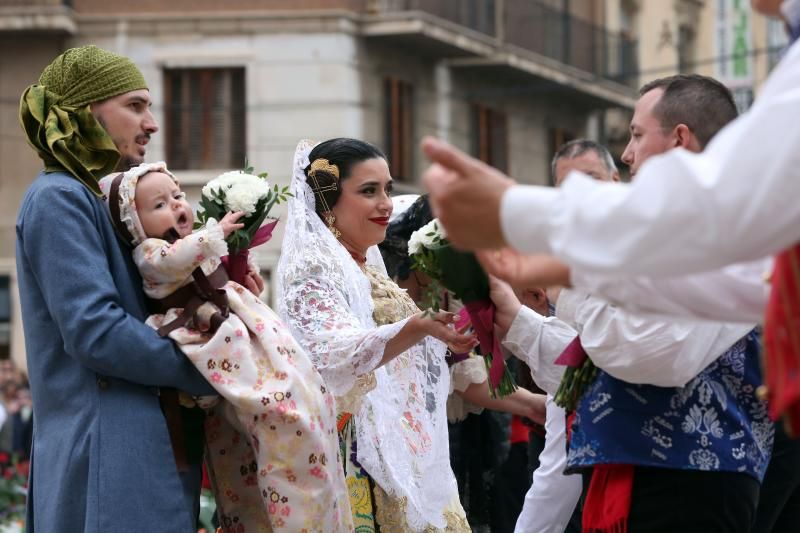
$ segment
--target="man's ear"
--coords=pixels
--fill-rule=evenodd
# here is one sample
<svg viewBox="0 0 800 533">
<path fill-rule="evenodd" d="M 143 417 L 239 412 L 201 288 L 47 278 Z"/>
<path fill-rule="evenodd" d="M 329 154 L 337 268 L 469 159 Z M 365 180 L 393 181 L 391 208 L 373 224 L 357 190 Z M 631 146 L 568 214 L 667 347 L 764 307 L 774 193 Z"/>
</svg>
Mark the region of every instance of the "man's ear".
<svg viewBox="0 0 800 533">
<path fill-rule="evenodd" d="M 700 147 L 696 137 L 692 131 L 686 125 L 681 123 L 674 128 L 673 132 L 675 139 L 675 147 L 681 147 L 694 152 L 700 151 Z"/>
</svg>

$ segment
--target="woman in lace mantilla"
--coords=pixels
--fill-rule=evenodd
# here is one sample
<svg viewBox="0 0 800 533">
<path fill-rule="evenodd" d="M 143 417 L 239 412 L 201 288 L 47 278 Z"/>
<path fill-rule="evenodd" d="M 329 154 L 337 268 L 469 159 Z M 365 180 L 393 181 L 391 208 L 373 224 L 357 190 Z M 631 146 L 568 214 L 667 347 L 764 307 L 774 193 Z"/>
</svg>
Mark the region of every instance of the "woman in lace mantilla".
<svg viewBox="0 0 800 533">
<path fill-rule="evenodd" d="M 295 154 L 286 233 L 278 270 L 279 310 L 337 398 L 339 438 L 355 526 L 358 531 L 428 531 L 471 531 L 458 500 L 457 485 L 450 467 L 445 405 L 450 387 L 448 370 L 444 357 L 448 344 L 457 352 L 467 351 L 477 343 L 473 337 L 457 333 L 451 326 L 454 316 L 448 312 L 429 316 L 420 311 L 406 293 L 387 277 L 377 244 L 383 240 L 391 211 L 391 179 L 385 156 L 373 145 L 353 139 L 333 139 L 312 147 L 308 141 L 301 141 Z"/>
</svg>

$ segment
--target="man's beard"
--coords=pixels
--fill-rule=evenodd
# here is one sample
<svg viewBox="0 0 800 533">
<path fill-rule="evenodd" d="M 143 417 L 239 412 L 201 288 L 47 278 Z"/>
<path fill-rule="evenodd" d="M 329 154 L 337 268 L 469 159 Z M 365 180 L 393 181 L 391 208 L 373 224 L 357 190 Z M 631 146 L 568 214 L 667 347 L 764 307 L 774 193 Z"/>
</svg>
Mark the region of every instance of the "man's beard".
<svg viewBox="0 0 800 533">
<path fill-rule="evenodd" d="M 139 165 L 144 162 L 144 158 L 135 158 L 128 156 L 121 156 L 116 168 L 116 172 L 124 172 Z"/>
<path fill-rule="evenodd" d="M 118 153 L 120 153 L 120 158 L 115 168 L 115 172 L 124 172 L 143 163 L 145 157 L 125 155 L 121 154 L 119 147 L 122 143 L 112 137 L 112 141 L 116 148 Z M 110 137 L 105 122 L 101 116 L 96 115 L 95 118 Z M 144 135 L 149 141 L 150 135 L 146 134 Z M 140 136 L 135 140 L 138 140 Z"/>
</svg>

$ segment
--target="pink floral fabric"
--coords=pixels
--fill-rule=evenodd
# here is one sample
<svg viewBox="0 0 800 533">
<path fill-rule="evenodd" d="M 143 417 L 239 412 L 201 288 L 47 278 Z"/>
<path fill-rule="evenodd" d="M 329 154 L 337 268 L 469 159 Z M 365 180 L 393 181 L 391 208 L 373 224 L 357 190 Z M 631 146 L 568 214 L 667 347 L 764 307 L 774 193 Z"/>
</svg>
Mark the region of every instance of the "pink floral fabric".
<svg viewBox="0 0 800 533">
<path fill-rule="evenodd" d="M 223 400 L 209 409 L 206 423 L 207 463 L 214 486 L 223 531 L 237 532 L 264 531 L 353 531 L 353 525 L 338 447 L 334 399 L 306 354 L 277 315 L 258 298 L 240 285 L 229 281 L 224 288 L 229 299 L 230 314 L 213 335 L 200 331 L 196 323 L 169 333 L 186 355 L 216 388 Z M 145 291 L 152 297 L 164 297 L 187 282 L 192 270 L 199 265 L 208 274 L 219 265 L 221 231 L 212 224 L 208 230 L 202 230 L 171 244 L 158 239 L 148 239 L 136 248 L 134 257 L 144 278 Z M 176 318 L 182 309 L 170 309 L 167 313 L 149 316 L 147 323 L 155 329 Z"/>
</svg>

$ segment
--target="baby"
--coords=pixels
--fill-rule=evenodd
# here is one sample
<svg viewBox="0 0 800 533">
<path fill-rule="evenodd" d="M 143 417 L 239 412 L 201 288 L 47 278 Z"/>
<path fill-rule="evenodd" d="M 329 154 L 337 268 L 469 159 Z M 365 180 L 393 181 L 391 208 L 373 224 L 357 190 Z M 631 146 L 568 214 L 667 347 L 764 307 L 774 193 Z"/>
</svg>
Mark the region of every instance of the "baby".
<svg viewBox="0 0 800 533">
<path fill-rule="evenodd" d="M 124 173 L 106 177 L 101 182 L 116 230 L 133 248 L 133 258 L 143 278 L 144 290 L 158 312 L 148 317 L 146 323 L 174 340 L 225 400 L 209 408 L 206 421 L 207 463 L 214 484 L 221 525 L 225 531 L 302 531 L 352 531 L 351 513 L 338 452 L 334 401 L 312 363 L 274 312 L 249 290 L 228 280 L 219 258 L 228 254 L 225 237 L 243 225 L 237 222 L 243 213 L 229 213 L 218 222 L 210 219 L 205 227 L 193 232 L 194 214 L 177 181 L 163 163 L 142 164 Z"/>
</svg>

